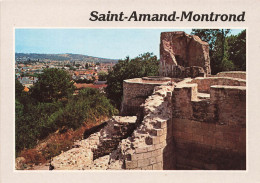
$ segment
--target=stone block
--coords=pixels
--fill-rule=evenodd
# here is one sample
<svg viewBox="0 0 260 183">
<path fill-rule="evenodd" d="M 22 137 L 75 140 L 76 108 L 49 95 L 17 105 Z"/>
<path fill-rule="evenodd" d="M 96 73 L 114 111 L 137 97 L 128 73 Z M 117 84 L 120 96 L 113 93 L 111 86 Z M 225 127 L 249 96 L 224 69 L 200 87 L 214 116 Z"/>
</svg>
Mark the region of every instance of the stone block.
<svg viewBox="0 0 260 183">
<path fill-rule="evenodd" d="M 148 152 L 151 152 L 155 150 L 155 146 L 153 145 L 149 145 L 147 148 Z"/>
<path fill-rule="evenodd" d="M 162 149 L 158 149 L 154 151 L 153 150 L 152 154 L 153 158 L 155 156 L 157 156 L 162 154 Z"/>
<path fill-rule="evenodd" d="M 144 153 L 148 151 L 147 148 L 148 147 L 138 147 L 135 151 L 137 154 L 142 153 Z"/>
<path fill-rule="evenodd" d="M 127 161 L 125 162 L 126 166 L 126 169 L 133 169 L 137 168 L 138 164 L 137 161 Z"/>
<path fill-rule="evenodd" d="M 164 129 L 152 129 L 151 134 L 151 135 L 156 136 L 160 136 L 164 134 Z"/>
<path fill-rule="evenodd" d="M 131 154 L 131 160 L 133 161 L 134 160 L 138 160 L 143 159 L 143 154 L 142 153 L 140 154 Z"/>
<path fill-rule="evenodd" d="M 150 164 L 149 157 L 148 159 L 144 159 L 138 160 L 138 167 L 145 167 L 149 165 Z"/>
<path fill-rule="evenodd" d="M 163 170 L 163 168 L 162 163 L 158 163 L 151 165 L 153 166 L 153 170 Z"/>
<path fill-rule="evenodd" d="M 143 153 L 143 158 L 150 158 L 152 156 L 152 152 L 145 152 L 147 153 Z"/>
<path fill-rule="evenodd" d="M 152 168 L 152 165 L 148 165 L 150 166 L 143 167 L 142 170 L 152 170 L 153 166 Z"/>
<path fill-rule="evenodd" d="M 163 157 L 164 156 L 160 155 L 156 157 L 156 162 L 159 163 L 157 162 L 162 162 L 163 161 Z"/>
<path fill-rule="evenodd" d="M 159 139 L 160 143 L 167 141 L 166 140 L 167 135 L 165 134 L 163 135 L 161 135 Z"/>
<path fill-rule="evenodd" d="M 163 146 L 163 144 L 161 143 L 154 145 L 154 149 L 156 150 L 162 148 Z"/>
<path fill-rule="evenodd" d="M 154 164 L 158 161 L 156 161 L 156 157 L 151 157 L 150 159 L 149 157 L 150 164 Z"/>
<path fill-rule="evenodd" d="M 159 144 L 160 142 L 160 137 L 152 137 L 152 144 Z"/>
</svg>

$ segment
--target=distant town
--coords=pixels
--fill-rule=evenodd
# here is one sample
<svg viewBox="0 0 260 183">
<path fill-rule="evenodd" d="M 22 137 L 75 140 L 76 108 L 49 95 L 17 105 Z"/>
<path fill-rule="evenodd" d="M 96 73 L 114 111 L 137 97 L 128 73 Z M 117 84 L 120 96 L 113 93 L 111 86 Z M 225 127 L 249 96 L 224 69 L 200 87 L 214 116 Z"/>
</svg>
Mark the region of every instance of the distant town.
<svg viewBox="0 0 260 183">
<path fill-rule="evenodd" d="M 109 59 L 94 57 L 84 55 L 74 54 L 33 54 L 15 53 L 15 73 L 16 77 L 20 83 L 25 87 L 24 91 L 29 91 L 31 86 L 33 86 L 37 81 L 39 76 L 45 68 L 56 68 L 66 70 L 70 74 L 72 78 L 75 83 L 76 88 L 79 90 L 87 87 L 96 88 L 103 90 L 106 86 L 105 75 L 107 75 L 108 71 L 111 70 L 118 60 L 113 59 Z"/>
</svg>

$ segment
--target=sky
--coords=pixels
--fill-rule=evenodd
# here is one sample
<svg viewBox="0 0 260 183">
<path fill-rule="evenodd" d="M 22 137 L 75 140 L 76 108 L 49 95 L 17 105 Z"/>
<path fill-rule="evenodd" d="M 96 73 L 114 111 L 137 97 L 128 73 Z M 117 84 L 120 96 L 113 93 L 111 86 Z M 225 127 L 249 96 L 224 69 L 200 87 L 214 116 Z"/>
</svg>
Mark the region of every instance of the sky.
<svg viewBox="0 0 260 183">
<path fill-rule="evenodd" d="M 58 54 L 68 53 L 79 54 L 104 58 L 115 59 L 123 59 L 127 56 L 133 58 L 145 52 L 151 52 L 159 58 L 160 33 L 168 31 L 184 31 L 189 34 L 191 33 L 191 29 L 106 29 L 63 29 L 59 28 L 45 29 L 19 29 L 21 28 L 15 30 L 15 53 L 35 53 Z M 243 29 L 231 29 L 231 34 L 235 35 L 241 32 Z"/>
</svg>

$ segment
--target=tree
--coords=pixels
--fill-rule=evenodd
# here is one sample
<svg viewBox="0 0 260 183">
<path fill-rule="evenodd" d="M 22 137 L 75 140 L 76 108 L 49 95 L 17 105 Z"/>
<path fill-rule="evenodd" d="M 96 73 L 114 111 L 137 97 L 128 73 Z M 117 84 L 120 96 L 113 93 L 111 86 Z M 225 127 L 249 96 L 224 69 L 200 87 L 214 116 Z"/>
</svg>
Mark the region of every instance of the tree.
<svg viewBox="0 0 260 183">
<path fill-rule="evenodd" d="M 21 97 L 22 94 L 24 89 L 23 85 L 17 80 L 19 79 L 15 79 L 15 97 L 17 98 Z"/>
<path fill-rule="evenodd" d="M 229 46 L 229 58 L 234 64 L 236 70 L 239 70 L 246 71 L 246 30 L 243 30 L 242 32 L 237 35 L 233 35 L 229 37 L 228 37 L 227 41 Z"/>
<path fill-rule="evenodd" d="M 154 76 L 158 75 L 159 63 L 156 56 L 155 56 L 151 53 L 144 53 L 135 58 L 130 60 L 130 59 L 131 58 L 127 57 L 123 60 L 119 60 L 119 61 L 113 68 L 113 70 L 109 71 L 107 78 L 107 85 L 108 85 L 105 90 L 109 99 L 110 99 L 115 106 L 116 106 L 119 110 L 122 99 L 123 93 L 123 82 L 124 80 L 133 78 L 149 76 Z"/>
<path fill-rule="evenodd" d="M 106 81 L 107 79 L 107 75 L 109 74 L 103 71 L 102 71 L 98 73 L 98 80 L 101 81 Z"/>
<path fill-rule="evenodd" d="M 72 94 L 73 94 L 75 87 L 73 84 L 75 82 L 71 81 L 71 78 L 66 71 L 57 69 L 55 68 L 51 68 L 53 69 L 45 69 L 41 75 L 40 74 L 38 80 L 32 88 L 32 92 L 31 95 L 36 99 L 41 102 L 51 102 L 56 101 L 62 98 L 67 97 Z"/>
<path fill-rule="evenodd" d="M 79 94 L 69 98 L 68 102 L 65 107 L 61 110 L 59 110 L 51 115 L 47 121 L 48 125 L 49 123 L 51 127 L 59 128 L 63 127 L 67 128 L 71 128 L 75 129 L 81 126 L 85 121 L 90 120 L 94 122 L 97 118 L 103 116 L 110 117 L 118 112 L 110 103 L 108 99 L 103 95 L 105 94 L 100 93 L 98 89 L 89 88 L 85 88 L 79 92 Z"/>
</svg>

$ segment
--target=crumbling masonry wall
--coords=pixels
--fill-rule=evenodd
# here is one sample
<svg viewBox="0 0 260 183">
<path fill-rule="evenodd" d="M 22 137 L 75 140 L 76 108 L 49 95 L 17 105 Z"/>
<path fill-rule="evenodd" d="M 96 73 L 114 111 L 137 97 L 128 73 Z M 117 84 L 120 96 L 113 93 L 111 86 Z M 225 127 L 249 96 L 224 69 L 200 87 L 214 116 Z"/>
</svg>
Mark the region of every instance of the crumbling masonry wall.
<svg viewBox="0 0 260 183">
<path fill-rule="evenodd" d="M 159 70 L 160 76 L 165 76 L 175 78 L 179 78 L 204 76 L 209 75 L 211 72 L 210 66 L 209 47 L 208 43 L 201 40 L 198 36 L 194 35 L 189 35 L 184 32 L 179 31 L 175 32 L 161 32 L 160 53 L 160 61 Z"/>
<path fill-rule="evenodd" d="M 246 72 L 244 71 L 229 71 L 227 72 L 223 72 L 217 73 L 217 75 L 215 76 L 220 77 L 227 77 L 238 78 L 246 80 Z"/>
<path fill-rule="evenodd" d="M 168 83 L 167 77 L 166 80 L 158 81 L 154 82 L 149 80 L 145 80 L 141 78 L 136 78 L 132 79 L 124 80 L 123 85 L 123 99 L 121 107 L 121 115 L 125 115 L 129 116 L 131 115 L 135 115 L 141 110 L 140 105 L 143 104 L 148 96 L 152 95 L 155 86 L 165 85 L 169 84 Z"/>
<path fill-rule="evenodd" d="M 209 77 L 205 78 L 201 77 L 196 77 L 198 78 L 194 78 L 190 83 L 197 83 L 198 85 L 198 92 L 207 93 L 211 92 L 210 91 L 210 87 L 213 85 L 219 85 L 236 86 L 246 86 L 246 80 L 240 79 L 229 77 Z"/>
<path fill-rule="evenodd" d="M 103 126 L 93 133 L 86 133 L 86 139 L 76 142 L 74 148 L 52 159 L 51 167 L 55 169 L 72 169 L 83 170 L 87 169 L 118 170 L 191 170 L 195 169 L 210 170 L 246 170 L 246 73 L 240 71 L 219 73 L 215 76 L 210 76 L 210 68 L 209 47 L 208 43 L 201 41 L 199 37 L 181 32 L 166 32 L 161 34 L 159 73 L 161 77 L 155 77 L 137 78 L 125 80 L 123 84 L 123 99 L 120 116 L 112 118 Z"/>
<path fill-rule="evenodd" d="M 154 86 L 153 92 L 140 107 L 143 112 L 143 118 L 140 123 L 136 123 L 137 117 L 114 117 L 98 132 L 92 134 L 86 139 L 76 142 L 74 148 L 54 158 L 51 163 L 54 169 L 73 169 L 84 170 L 88 169 L 137 170 L 181 170 L 185 169 L 232 170 L 246 170 L 246 86 L 211 85 L 215 82 L 206 82 L 209 89 L 206 93 L 201 93 L 198 89 L 203 82 L 192 82 L 192 79 L 188 78 L 180 82 L 174 84 L 170 83 L 166 85 Z M 230 84 L 224 80 L 219 82 Z M 240 79 L 236 79 L 242 83 Z"/>
<path fill-rule="evenodd" d="M 196 88 L 196 84 L 188 84 L 186 85 L 181 85 L 176 87 L 173 94 L 173 134 L 175 142 L 176 168 L 179 169 L 201 169 L 242 170 L 246 169 L 246 86 L 211 86 L 210 91 L 210 99 L 205 99 L 201 100 L 197 98 L 198 94 Z"/>
<path fill-rule="evenodd" d="M 154 92 L 145 102 L 144 107 L 144 118 L 141 124 L 134 132 L 131 137 L 123 140 L 119 147 L 121 153 L 124 160 L 124 168 L 130 170 L 153 170 L 174 169 L 175 163 L 174 164 L 175 159 L 173 151 L 174 151 L 174 145 L 172 133 L 171 110 L 171 95 L 173 88 L 172 86 L 158 86 L 154 88 Z"/>
<path fill-rule="evenodd" d="M 159 93 L 169 86 L 164 86 L 156 87 L 152 96 L 148 97 L 143 107 L 145 115 L 140 127 L 136 130 L 130 138 L 123 140 L 120 146 L 121 153 L 124 158 L 125 169 L 151 169 L 155 170 L 166 169 L 189 169 L 228 170 L 246 170 L 246 89 L 245 82 L 239 79 L 225 78 L 220 78 L 214 79 L 204 78 L 205 82 L 200 78 L 196 78 L 194 83 L 192 79 L 186 79 L 178 83 L 165 94 Z M 206 90 L 198 90 L 198 87 L 203 88 L 207 88 L 206 93 L 198 93 Z M 226 85 L 213 85 L 217 83 Z"/>
</svg>

